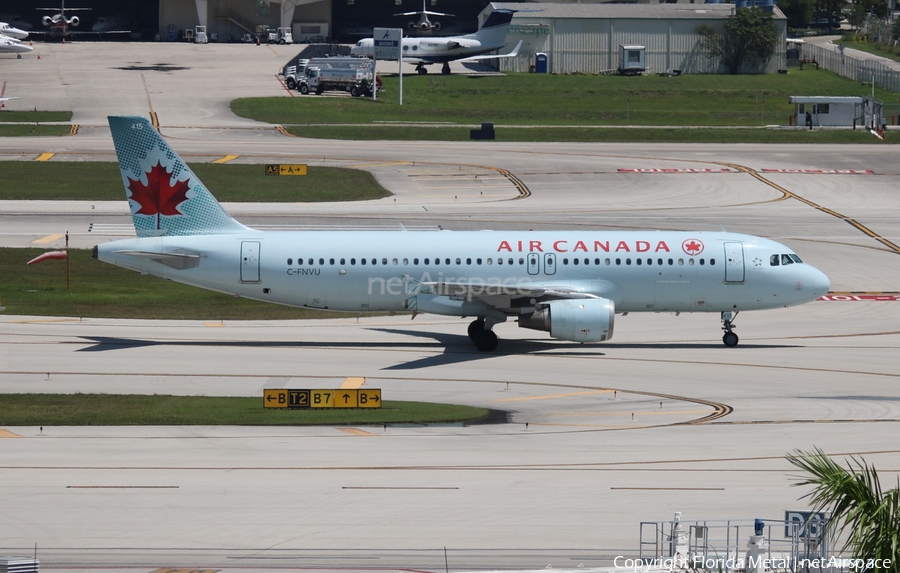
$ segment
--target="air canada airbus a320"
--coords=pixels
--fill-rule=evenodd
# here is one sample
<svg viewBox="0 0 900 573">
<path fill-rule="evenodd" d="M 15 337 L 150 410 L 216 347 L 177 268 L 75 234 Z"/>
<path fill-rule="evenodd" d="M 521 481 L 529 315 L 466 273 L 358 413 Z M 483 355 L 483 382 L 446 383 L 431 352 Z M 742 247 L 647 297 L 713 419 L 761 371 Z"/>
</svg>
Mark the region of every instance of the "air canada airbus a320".
<svg viewBox="0 0 900 573">
<path fill-rule="evenodd" d="M 133 270 L 215 291 L 285 305 L 343 311 L 407 311 L 474 318 L 467 331 L 478 350 L 493 351 L 499 343 L 493 327 L 510 319 L 523 328 L 546 331 L 554 338 L 582 343 L 607 341 L 613 336 L 615 312 L 720 312 L 725 346 L 737 346 L 733 320 L 738 312 L 793 306 L 816 300 L 830 289 L 829 279 L 782 244 L 764 238 L 724 232 L 629 231 L 491 232 L 330 231 L 316 232 L 263 232 L 249 228 L 232 219 L 146 118 L 110 116 L 109 121 L 137 237 L 94 246 L 94 258 Z"/>
</svg>

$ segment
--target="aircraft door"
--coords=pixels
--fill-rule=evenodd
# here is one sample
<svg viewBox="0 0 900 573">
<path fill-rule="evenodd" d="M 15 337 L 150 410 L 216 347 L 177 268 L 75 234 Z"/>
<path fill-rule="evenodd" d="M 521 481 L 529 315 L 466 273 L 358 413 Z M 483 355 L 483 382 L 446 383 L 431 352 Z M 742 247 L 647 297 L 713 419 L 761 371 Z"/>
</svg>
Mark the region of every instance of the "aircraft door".
<svg viewBox="0 0 900 573">
<path fill-rule="evenodd" d="M 734 283 L 743 283 L 745 280 L 745 271 L 743 249 L 742 243 L 738 242 L 724 242 L 725 256 L 725 282 Z"/>
<path fill-rule="evenodd" d="M 259 256 L 260 250 L 260 243 L 255 241 L 243 241 L 241 244 L 241 269 L 240 274 L 241 278 L 241 282 L 260 282 L 260 274 L 259 270 L 260 264 Z"/>
<path fill-rule="evenodd" d="M 556 262 L 554 253 L 548 253 L 544 255 L 544 273 L 547 275 L 554 275 L 556 271 Z"/>
<path fill-rule="evenodd" d="M 532 252 L 527 255 L 527 271 L 529 275 L 538 275 L 540 268 L 540 261 L 539 254 Z"/>
</svg>

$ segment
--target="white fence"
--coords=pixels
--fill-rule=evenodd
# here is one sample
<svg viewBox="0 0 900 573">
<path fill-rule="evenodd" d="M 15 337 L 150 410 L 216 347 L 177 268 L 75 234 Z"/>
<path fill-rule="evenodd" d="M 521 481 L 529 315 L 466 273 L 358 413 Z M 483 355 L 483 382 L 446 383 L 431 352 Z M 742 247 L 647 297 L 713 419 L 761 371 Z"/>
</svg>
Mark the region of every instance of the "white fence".
<svg viewBox="0 0 900 573">
<path fill-rule="evenodd" d="M 900 92 L 900 71 L 892 69 L 879 62 L 855 57 L 845 52 L 831 50 L 824 47 L 811 44 L 803 44 L 801 51 L 807 66 L 813 60 L 818 63 L 819 67 L 848 78 L 853 79 L 861 83 L 871 84 L 873 77 L 876 84 L 889 91 Z"/>
</svg>

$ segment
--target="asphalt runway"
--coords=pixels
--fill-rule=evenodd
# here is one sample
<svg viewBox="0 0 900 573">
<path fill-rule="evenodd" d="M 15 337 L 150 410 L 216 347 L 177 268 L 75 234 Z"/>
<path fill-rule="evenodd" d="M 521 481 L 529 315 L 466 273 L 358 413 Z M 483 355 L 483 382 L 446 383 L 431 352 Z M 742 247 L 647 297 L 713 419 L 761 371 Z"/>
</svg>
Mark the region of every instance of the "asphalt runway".
<svg viewBox="0 0 900 573">
<path fill-rule="evenodd" d="M 274 76 L 281 47 L 66 44 L 41 46 L 42 58 L 2 63 L 16 94 L 42 102 L 39 107 L 74 110 L 79 134 L 63 138 L 0 138 L 0 160 L 30 161 L 51 152 L 50 161 L 114 160 L 105 113 L 148 114 L 147 93 L 135 75 L 114 76 L 121 62 L 178 63 L 192 72 L 142 70 L 165 135 L 190 161 L 210 161 L 234 154 L 237 162 L 297 161 L 369 169 L 395 196 L 363 204 L 225 205 L 241 222 L 265 228 L 400 227 L 428 229 L 725 229 L 775 238 L 830 276 L 835 299 L 789 309 L 741 314 L 737 321 L 741 344 L 732 350 L 721 345 L 718 315 L 619 315 L 612 342 L 579 346 L 500 324 L 498 353 L 476 353 L 465 335 L 466 320 L 423 315 L 294 322 L 145 321 L 7 316 L 0 312 L 0 391 L 261 396 L 263 388 L 336 387 L 348 376 L 362 376 L 389 399 L 463 403 L 508 411 L 510 423 L 473 426 L 320 428 L 166 427 L 8 427 L 0 429 L 0 554 L 31 555 L 35 549 L 47 571 L 151 571 L 163 568 L 241 570 L 471 570 L 610 566 L 617 555 L 637 555 L 640 521 L 668 520 L 678 510 L 687 519 L 783 519 L 784 511 L 807 508 L 784 454 L 817 446 L 834 455 L 862 455 L 891 484 L 900 468 L 897 431 L 900 420 L 900 304 L 900 219 L 896 189 L 900 180 L 893 146 L 428 143 L 324 141 L 287 137 L 272 127 L 232 117 L 226 106 L 230 96 L 283 94 Z M 56 248 L 66 230 L 79 249 L 129 233 L 125 200 L 112 203 L 0 202 L 0 246 Z M 21 81 L 47 63 L 56 65 L 59 87 Z M 179 84 L 198 88 L 176 95 Z M 235 82 L 214 82 L 227 72 Z"/>
</svg>

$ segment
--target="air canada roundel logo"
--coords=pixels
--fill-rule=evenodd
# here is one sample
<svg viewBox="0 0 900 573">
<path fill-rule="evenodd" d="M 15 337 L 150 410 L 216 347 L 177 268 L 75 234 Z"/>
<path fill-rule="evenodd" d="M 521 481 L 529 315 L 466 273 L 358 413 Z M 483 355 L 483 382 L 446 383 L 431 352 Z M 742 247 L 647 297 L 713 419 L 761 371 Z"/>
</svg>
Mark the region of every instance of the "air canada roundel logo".
<svg viewBox="0 0 900 573">
<path fill-rule="evenodd" d="M 682 244 L 682 248 L 684 252 L 690 256 L 694 256 L 698 255 L 703 252 L 704 248 L 703 242 L 697 239 L 686 239 Z"/>
</svg>

